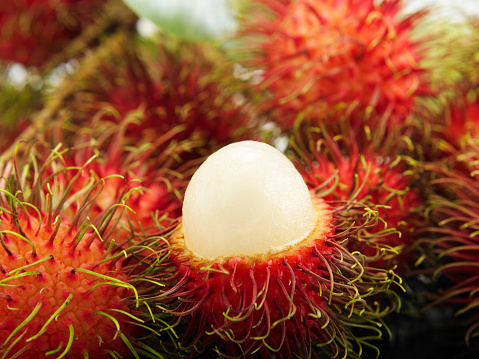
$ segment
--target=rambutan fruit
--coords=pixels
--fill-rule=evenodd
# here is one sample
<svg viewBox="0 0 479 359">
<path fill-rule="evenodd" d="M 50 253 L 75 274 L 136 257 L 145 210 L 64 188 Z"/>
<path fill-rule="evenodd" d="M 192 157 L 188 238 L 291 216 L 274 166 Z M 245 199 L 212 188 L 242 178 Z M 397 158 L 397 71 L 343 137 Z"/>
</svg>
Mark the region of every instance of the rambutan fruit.
<svg viewBox="0 0 479 359">
<path fill-rule="evenodd" d="M 16 153 L 13 159 L 2 166 L 2 182 L 0 190 L 0 302 L 0 354 L 4 358 L 43 358 L 53 355 L 58 358 L 101 358 L 133 356 L 139 358 L 133 342 L 136 325 L 144 322 L 137 300 L 136 289 L 131 283 L 132 277 L 128 264 L 132 262 L 133 248 L 121 248 L 116 245 L 112 233 L 111 223 L 118 223 L 120 214 L 128 207 L 124 201 L 113 206 L 100 217 L 78 221 L 82 213 L 89 210 L 87 205 L 76 207 L 76 215 L 72 220 L 64 214 L 77 195 L 72 189 L 72 183 L 76 182 L 84 168 L 74 168 L 62 167 L 61 149 L 56 147 L 46 159 L 29 145 L 23 156 Z M 63 181 L 57 182 L 57 177 L 60 173 L 71 177 L 64 188 Z M 56 169 L 51 175 L 50 166 Z"/>
<path fill-rule="evenodd" d="M 414 239 L 414 218 L 418 218 L 417 212 L 422 198 L 415 186 L 416 181 L 406 157 L 400 154 L 410 146 L 406 136 L 398 137 L 384 136 L 380 137 L 370 136 L 362 129 L 355 131 L 349 125 L 349 121 L 333 120 L 334 124 L 321 122 L 316 128 L 312 123 L 301 127 L 291 135 L 291 159 L 307 184 L 309 189 L 328 202 L 347 203 L 351 198 L 368 206 L 375 207 L 383 221 L 383 227 L 379 226 L 375 229 L 388 234 L 384 237 L 379 236 L 374 241 L 382 241 L 383 245 L 391 247 L 390 264 L 399 264 L 403 270 L 407 264 L 405 253 L 409 251 Z M 363 253 L 369 251 L 376 252 L 376 248 L 363 248 L 359 251 Z M 352 243 L 350 250 L 357 250 L 358 243 Z M 343 126 L 336 126 L 341 121 Z M 335 137 L 329 134 L 336 132 Z"/>
<path fill-rule="evenodd" d="M 63 107 L 70 133 L 74 134 L 76 130 L 88 127 L 91 121 L 127 122 L 124 140 L 130 140 L 135 146 L 139 139 L 155 142 L 159 134 L 164 134 L 181 125 L 183 130 L 176 133 L 172 140 L 180 141 L 188 139 L 202 141 L 205 149 L 218 146 L 238 138 L 251 126 L 249 114 L 241 103 L 233 83 L 222 80 L 223 74 L 223 70 L 229 75 L 229 70 L 220 65 L 225 62 L 225 56 L 218 49 L 206 44 L 200 45 L 181 43 L 165 37 L 162 43 L 143 46 L 131 39 L 120 38 L 115 48 L 106 54 L 102 54 L 96 70 L 84 69 L 91 73 L 87 76 L 82 76 L 81 69 L 77 75 L 82 79 L 70 98 Z"/>
<path fill-rule="evenodd" d="M 176 135 L 183 130 L 183 126 L 176 126 L 155 139 L 151 138 L 140 138 L 127 133 L 127 128 L 130 123 L 126 120 L 117 123 L 101 120 L 92 122 L 90 128 L 79 131 L 73 142 L 73 146 L 76 150 L 70 155 L 66 154 L 63 158 L 68 166 L 79 166 L 88 162 L 84 167 L 85 173 L 83 177 L 87 178 L 93 174 L 98 178 L 108 179 L 105 184 L 91 193 L 95 198 L 90 205 L 90 215 L 102 213 L 115 203 L 122 193 L 129 193 L 129 203 L 133 211 L 126 215 L 134 226 L 141 224 L 144 230 L 151 225 L 157 230 L 157 224 L 161 222 L 163 217 L 178 218 L 181 214 L 181 206 L 182 196 L 193 171 L 197 166 L 196 161 L 182 162 L 180 158 L 197 147 L 199 142 L 186 140 L 182 141 L 172 140 Z M 82 189 L 83 181 L 79 181 L 78 190 Z M 95 158 L 94 162 L 89 160 Z"/>
<path fill-rule="evenodd" d="M 430 161 L 446 157 L 460 148 L 460 143 L 464 136 L 477 135 L 478 108 L 479 72 L 479 24 L 472 18 L 462 23 L 442 21 L 438 23 L 438 14 L 431 10 L 430 15 L 424 23 L 423 32 L 430 34 L 427 44 L 428 51 L 427 58 L 424 64 L 429 70 L 434 96 L 423 96 L 418 99 L 418 105 L 416 126 L 419 132 L 411 139 L 420 143 L 420 150 L 424 159 Z"/>
<path fill-rule="evenodd" d="M 377 214 L 365 205 L 354 203 L 334 208 L 321 199 L 311 196 L 303 179 L 288 159 L 272 146 L 257 141 L 242 141 L 225 146 L 209 157 L 199 168 L 188 185 L 184 201 L 181 227 L 167 238 L 170 244 L 159 250 L 171 252 L 168 263 L 164 262 L 155 278 L 165 287 L 140 293 L 140 298 L 152 307 L 166 311 L 186 323 L 180 346 L 193 354 L 200 352 L 207 356 L 215 352 L 224 357 L 260 357 L 265 358 L 314 357 L 321 350 L 332 356 L 359 357 L 364 346 L 374 346 L 369 340 L 381 338 L 383 331 L 382 317 L 393 309 L 397 303 L 390 287 L 397 279 L 393 271 L 369 266 L 370 257 L 348 251 L 343 244 L 349 240 L 368 240 L 366 233 L 378 223 Z M 356 327 L 364 329 L 364 336 L 354 336 Z"/>
<path fill-rule="evenodd" d="M 99 16 L 99 11 L 105 2 L 96 0 L 79 1 L 57 0 L 20 0 L 12 2 L 3 1 L 0 5 L 0 59 L 4 61 L 17 62 L 27 66 L 41 66 L 53 56 L 65 49 L 73 39 L 79 35 L 89 24 L 93 23 L 95 16 Z"/>
<path fill-rule="evenodd" d="M 479 171 L 479 143 L 477 138 L 473 139 L 469 138 L 462 141 L 461 148 L 455 152 L 455 161 L 446 162 L 426 163 L 422 165 L 424 177 L 427 181 L 425 187 L 429 195 L 425 215 L 429 221 L 429 225 L 422 229 L 422 236 L 417 246 L 423 250 L 423 255 L 420 263 L 422 272 L 431 273 L 434 280 L 442 279 L 441 286 L 431 293 L 434 300 L 429 306 L 453 305 L 456 311 L 455 323 L 461 325 L 467 325 L 466 342 L 468 343 L 479 334 L 479 313 L 477 309 L 479 302 L 479 271 L 478 267 L 479 259 L 479 211 L 478 207 L 479 199 L 479 183 L 477 179 Z"/>
<path fill-rule="evenodd" d="M 317 118 L 339 108 L 346 113 L 356 113 L 355 119 L 366 118 L 371 111 L 377 114 L 374 119 L 386 119 L 391 126 L 403 121 L 413 111 L 416 96 L 429 91 L 424 70 L 420 65 L 421 55 L 420 42 L 412 39 L 411 33 L 423 13 L 400 17 L 401 2 L 397 0 L 376 1 L 370 0 L 313 1 L 309 0 L 293 1 L 287 0 L 275 1 L 253 0 L 239 26 L 240 49 L 246 53 L 245 66 L 262 71 L 257 89 L 267 93 L 259 103 L 282 128 L 290 129 L 299 117 Z"/>
</svg>

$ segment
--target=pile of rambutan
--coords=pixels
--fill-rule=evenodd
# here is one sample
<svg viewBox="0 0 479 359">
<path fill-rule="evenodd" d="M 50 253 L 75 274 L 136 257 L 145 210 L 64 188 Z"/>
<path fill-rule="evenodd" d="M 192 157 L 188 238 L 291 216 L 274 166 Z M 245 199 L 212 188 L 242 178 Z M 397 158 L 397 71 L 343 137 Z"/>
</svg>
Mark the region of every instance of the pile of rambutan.
<svg viewBox="0 0 479 359">
<path fill-rule="evenodd" d="M 477 103 L 478 86 L 477 55 L 479 48 L 477 37 L 479 28 L 474 20 L 464 24 L 450 25 L 438 30 L 441 34 L 446 31 L 445 35 L 434 39 L 441 45 L 431 48 L 437 53 L 431 59 L 431 74 L 438 94 L 437 98 L 421 98 L 416 125 L 418 131 L 412 134 L 412 141 L 422 141 L 422 145 L 415 145 L 417 150 L 415 170 L 420 181 L 418 187 L 424 198 L 422 202 L 424 225 L 415 233 L 416 241 L 414 246 L 421 254 L 417 262 L 417 272 L 427 283 L 425 294 L 426 311 L 439 311 L 444 314 L 446 326 L 436 325 L 440 329 L 461 334 L 448 339 L 454 347 L 463 347 L 464 341 L 469 347 L 460 351 L 464 357 L 477 355 L 478 349 L 476 337 L 479 324 L 477 309 L 477 244 L 477 196 L 478 192 L 477 163 L 479 153 L 477 125 L 479 118 Z"/>
<path fill-rule="evenodd" d="M 0 4 L 0 358 L 371 358 L 416 358 L 449 353 L 447 343 L 435 338 L 427 339 L 429 352 L 402 345 L 425 327 L 427 333 L 461 327 L 453 354 L 477 352 L 479 329 L 478 265 L 479 196 L 478 25 L 471 19 L 454 31 L 452 26 L 436 32 L 433 8 L 409 13 L 402 0 L 292 0 L 232 2 L 238 30 L 227 38 L 198 42 L 182 39 L 162 28 L 146 35 L 144 24 L 122 1 L 22 0 Z M 438 324 L 441 310 L 448 319 Z"/>
</svg>

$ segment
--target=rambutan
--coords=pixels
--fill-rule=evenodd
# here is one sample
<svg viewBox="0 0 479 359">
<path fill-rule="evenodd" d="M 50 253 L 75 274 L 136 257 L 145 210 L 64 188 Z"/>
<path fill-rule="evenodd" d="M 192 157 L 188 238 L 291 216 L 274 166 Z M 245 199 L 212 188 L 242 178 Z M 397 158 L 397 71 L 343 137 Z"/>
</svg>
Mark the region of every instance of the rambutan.
<svg viewBox="0 0 479 359">
<path fill-rule="evenodd" d="M 321 199 L 311 196 L 304 181 L 289 160 L 273 147 L 261 142 L 245 141 L 228 145 L 211 155 L 199 168 L 188 185 L 183 206 L 182 226 L 168 238 L 170 245 L 159 250 L 171 252 L 168 263 L 162 263 L 155 278 L 165 287 L 140 293 L 140 298 L 153 306 L 185 320 L 186 326 L 180 345 L 187 350 L 211 355 L 216 352 L 225 357 L 313 357 L 318 349 L 332 356 L 360 357 L 364 345 L 374 347 L 369 340 L 382 338 L 382 317 L 393 309 L 396 303 L 390 286 L 397 280 L 393 271 L 370 266 L 368 256 L 348 251 L 343 244 L 349 240 L 367 240 L 372 234 L 366 235 L 378 222 L 375 212 L 361 203 L 350 203 L 346 206 L 332 207 Z M 365 336 L 354 336 L 355 327 L 363 327 Z M 388 252 L 388 248 L 382 248 L 377 255 Z"/>
<path fill-rule="evenodd" d="M 134 248 L 119 248 L 115 243 L 111 223 L 118 223 L 120 214 L 128 207 L 124 201 L 112 207 L 101 216 L 90 219 L 86 213 L 84 221 L 77 221 L 83 212 L 88 212 L 88 206 L 79 206 L 73 219 L 64 215 L 68 206 L 78 195 L 72 191 L 72 184 L 77 181 L 84 168 L 70 168 L 62 166 L 61 150 L 56 147 L 46 159 L 40 154 L 35 152 L 30 144 L 22 157 L 17 154 L 2 167 L 0 230 L 0 301 L 0 354 L 5 358 L 42 358 L 51 355 L 61 358 L 77 358 L 81 357 L 102 358 L 130 355 L 138 356 L 133 344 L 133 334 L 136 330 L 135 321 L 138 325 L 143 322 L 136 298 L 136 289 L 130 282 L 133 278 L 127 264 L 131 262 Z M 59 174 L 70 176 L 70 182 L 56 181 Z M 51 175 L 50 167 L 57 169 Z"/>
<path fill-rule="evenodd" d="M 73 191 L 78 193 L 77 203 L 80 203 L 83 197 L 90 197 L 88 215 L 92 218 L 103 215 L 123 197 L 128 198 L 129 208 L 121 220 L 124 224 L 144 233 L 157 232 L 160 225 L 167 226 L 181 215 L 182 197 L 187 184 L 196 166 L 196 161 L 181 163 L 180 157 L 196 147 L 195 141 L 173 141 L 173 137 L 183 130 L 178 126 L 158 137 L 151 143 L 149 138 L 140 138 L 126 134 L 129 121 L 117 123 L 102 120 L 92 122 L 90 128 L 78 132 L 73 143 L 75 150 L 72 154 L 66 154 L 62 157 L 65 166 L 75 168 L 82 167 L 84 171 L 77 182 L 73 184 Z M 68 179 L 61 174 L 57 178 L 58 183 L 62 178 L 67 186 Z"/>
<path fill-rule="evenodd" d="M 27 66 L 41 66 L 53 56 L 61 51 L 90 24 L 93 22 L 105 2 L 97 0 L 78 1 L 60 0 L 21 0 L 12 2 L 4 1 L 0 4 L 0 59 L 4 61 L 17 62 Z"/>
<path fill-rule="evenodd" d="M 420 43 L 412 39 L 411 33 L 422 13 L 400 17 L 401 4 L 399 0 L 374 1 L 370 0 L 313 1 L 309 0 L 292 1 L 288 0 L 275 1 L 253 0 L 239 27 L 240 49 L 248 54 L 245 63 L 248 67 L 262 71 L 261 80 L 257 86 L 258 90 L 267 92 L 260 104 L 281 127 L 290 129 L 299 117 L 316 118 L 340 108 L 346 113 L 355 113 L 357 119 L 366 117 L 371 111 L 377 114 L 374 119 L 386 119 L 392 126 L 403 121 L 413 111 L 416 95 L 429 91 L 424 71 L 419 64 L 421 57 Z"/>
<path fill-rule="evenodd" d="M 425 217 L 429 220 L 429 225 L 421 230 L 422 237 L 418 243 L 424 254 L 420 263 L 423 271 L 432 273 L 433 280 L 439 277 L 448 279 L 433 294 L 434 302 L 429 306 L 436 306 L 447 303 L 455 305 L 457 318 L 455 323 L 468 325 L 468 330 L 466 334 L 466 343 L 479 334 L 479 313 L 477 309 L 479 302 L 479 272 L 478 268 L 479 258 L 478 246 L 479 242 L 479 183 L 477 179 L 479 171 L 479 146 L 478 139 L 469 138 L 462 141 L 461 148 L 455 152 L 455 161 L 423 164 L 424 176 L 427 180 L 427 191 L 429 196 L 425 213 Z"/>
<path fill-rule="evenodd" d="M 300 128 L 291 135 L 291 144 L 292 160 L 310 189 L 327 202 L 347 203 L 351 198 L 366 205 L 375 207 L 383 221 L 383 226 L 378 226 L 377 230 L 390 234 L 383 238 L 379 236 L 375 240 L 391 247 L 391 258 L 395 264 L 407 265 L 403 255 L 409 248 L 413 241 L 414 223 L 415 213 L 421 202 L 421 196 L 415 185 L 415 180 L 406 156 L 401 156 L 401 151 L 407 149 L 409 144 L 407 137 L 380 137 L 370 136 L 362 129 L 354 131 L 346 120 L 339 126 L 323 123 L 316 127 L 310 123 Z M 353 250 L 358 249 L 354 246 L 347 249 Z M 365 252 L 366 248 L 362 247 L 361 252 Z M 329 134 L 337 132 L 334 137 Z"/>
<path fill-rule="evenodd" d="M 229 75 L 229 70 L 218 64 L 225 62 L 225 56 L 216 48 L 206 45 L 185 44 L 166 38 L 159 44 L 144 46 L 130 39 L 120 38 L 115 48 L 106 54 L 101 54 L 97 70 L 84 69 L 91 73 L 82 79 L 63 109 L 73 134 L 79 129 L 87 127 L 92 119 L 96 121 L 127 122 L 124 139 L 136 144 L 140 138 L 154 143 L 159 134 L 165 134 L 173 128 L 182 127 L 183 131 L 178 131 L 172 140 L 201 140 L 204 144 L 204 148 L 212 148 L 236 139 L 250 127 L 250 118 L 245 106 L 241 105 L 241 94 L 235 91 L 233 83 L 224 82 L 219 76 L 223 76 L 223 70 Z M 80 70 L 78 76 L 83 77 Z"/>
<path fill-rule="evenodd" d="M 418 142 L 422 159 L 432 161 L 449 156 L 449 154 L 458 150 L 464 137 L 477 135 L 477 122 L 479 118 L 478 93 L 479 87 L 479 24 L 472 18 L 462 23 L 443 21 L 438 23 L 437 14 L 431 10 L 430 17 L 424 24 L 422 31 L 431 35 L 427 43 L 428 53 L 424 66 L 427 66 L 431 79 L 430 83 L 433 88 L 434 96 L 423 96 L 418 99 L 418 105 L 416 126 L 418 130 L 412 140 Z"/>
</svg>

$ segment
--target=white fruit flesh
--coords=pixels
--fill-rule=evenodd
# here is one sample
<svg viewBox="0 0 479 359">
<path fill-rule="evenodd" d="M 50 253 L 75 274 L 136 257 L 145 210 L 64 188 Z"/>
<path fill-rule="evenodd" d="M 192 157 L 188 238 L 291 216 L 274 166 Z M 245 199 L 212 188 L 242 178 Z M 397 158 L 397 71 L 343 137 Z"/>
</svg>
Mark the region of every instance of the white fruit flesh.
<svg viewBox="0 0 479 359">
<path fill-rule="evenodd" d="M 314 228 L 316 221 L 316 215 L 307 186 L 301 176 L 290 161 L 278 150 L 267 144 L 254 141 L 242 141 L 226 146 L 209 157 L 200 167 L 194 175 L 186 191 L 183 207 L 183 229 L 185 245 L 196 256 L 211 259 L 242 255 L 256 255 L 268 253 L 274 254 L 282 251 L 302 241 Z"/>
</svg>

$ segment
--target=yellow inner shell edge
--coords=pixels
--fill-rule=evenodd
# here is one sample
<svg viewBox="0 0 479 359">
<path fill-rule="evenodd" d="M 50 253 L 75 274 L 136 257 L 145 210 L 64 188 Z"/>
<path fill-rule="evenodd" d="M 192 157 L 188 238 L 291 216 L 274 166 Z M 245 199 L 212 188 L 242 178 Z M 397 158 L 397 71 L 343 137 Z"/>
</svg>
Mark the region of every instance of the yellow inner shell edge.
<svg viewBox="0 0 479 359">
<path fill-rule="evenodd" d="M 185 246 L 184 234 L 181 225 L 171 236 L 169 241 L 172 251 L 182 263 L 187 263 L 191 267 L 207 267 L 215 263 L 224 263 L 233 258 L 241 257 L 246 262 L 255 262 L 260 261 L 264 262 L 276 257 L 282 257 L 292 255 L 305 246 L 309 247 L 319 242 L 319 245 L 324 240 L 327 234 L 331 232 L 332 216 L 330 212 L 329 207 L 322 199 L 316 198 L 312 198 L 314 210 L 316 214 L 316 224 L 309 234 L 301 242 L 286 245 L 279 251 L 262 253 L 251 255 L 234 255 L 226 257 L 222 256 L 212 259 L 196 255 Z"/>
</svg>

